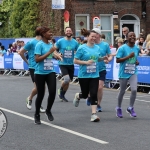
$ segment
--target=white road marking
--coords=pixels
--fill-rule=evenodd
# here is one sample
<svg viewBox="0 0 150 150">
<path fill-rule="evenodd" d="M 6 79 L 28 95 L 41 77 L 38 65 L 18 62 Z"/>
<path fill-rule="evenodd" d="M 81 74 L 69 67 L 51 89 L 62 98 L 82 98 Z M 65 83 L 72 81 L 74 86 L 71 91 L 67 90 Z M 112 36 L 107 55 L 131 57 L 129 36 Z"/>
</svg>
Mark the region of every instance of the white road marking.
<svg viewBox="0 0 150 150">
<path fill-rule="evenodd" d="M 96 142 L 102 144 L 106 144 L 110 143 L 108 142 L 94 138 L 90 136 L 83 134 L 82 134 L 78 132 L 72 131 L 74 130 L 70 130 L 66 128 L 65 128 L 55 125 L 52 124 L 44 121 L 41 121 L 41 123 L 54 128 L 67 132 L 83 138 Z M 33 120 L 35 119 L 26 115 L 24 115 L 20 113 L 13 111 L 0 107 L 1 110 L 8 112 L 12 114 L 14 114 L 21 117 L 31 120 Z"/>
<path fill-rule="evenodd" d="M 138 101 L 150 103 L 150 101 L 142 100 L 136 99 L 136 101 Z M 131 99 L 129 98 L 123 98 L 126 99 Z"/>
</svg>

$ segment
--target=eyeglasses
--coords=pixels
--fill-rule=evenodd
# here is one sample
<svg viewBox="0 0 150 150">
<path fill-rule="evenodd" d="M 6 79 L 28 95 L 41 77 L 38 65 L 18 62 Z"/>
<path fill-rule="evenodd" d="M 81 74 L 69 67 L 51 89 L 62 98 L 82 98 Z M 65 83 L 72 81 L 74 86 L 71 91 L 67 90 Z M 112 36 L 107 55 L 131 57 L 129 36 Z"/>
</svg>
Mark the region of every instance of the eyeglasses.
<svg viewBox="0 0 150 150">
<path fill-rule="evenodd" d="M 125 31 L 127 30 L 123 31 L 123 32 L 127 32 Z"/>
</svg>

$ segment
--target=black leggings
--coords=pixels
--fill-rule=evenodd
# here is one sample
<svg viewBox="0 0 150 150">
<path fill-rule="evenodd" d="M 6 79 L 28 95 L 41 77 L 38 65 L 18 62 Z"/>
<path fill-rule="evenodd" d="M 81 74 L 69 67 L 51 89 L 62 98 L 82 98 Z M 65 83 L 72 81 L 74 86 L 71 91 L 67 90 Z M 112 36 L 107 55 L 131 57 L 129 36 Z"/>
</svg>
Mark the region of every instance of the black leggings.
<svg viewBox="0 0 150 150">
<path fill-rule="evenodd" d="M 51 111 L 52 106 L 54 102 L 56 93 L 56 76 L 54 72 L 51 73 L 46 75 L 35 74 L 35 81 L 37 89 L 37 97 L 35 102 L 36 110 L 35 114 L 38 115 L 39 115 L 41 105 L 44 97 L 45 91 L 45 83 L 47 83 L 48 90 L 49 94 L 47 103 L 47 107 L 46 111 L 48 112 Z"/>
<path fill-rule="evenodd" d="M 97 95 L 99 82 L 99 78 L 79 78 L 80 87 L 81 89 L 81 93 L 79 94 L 79 98 L 83 98 L 85 99 L 87 98 L 89 93 L 90 93 L 91 103 L 91 105 L 97 105 L 97 100 L 98 102 Z"/>
</svg>

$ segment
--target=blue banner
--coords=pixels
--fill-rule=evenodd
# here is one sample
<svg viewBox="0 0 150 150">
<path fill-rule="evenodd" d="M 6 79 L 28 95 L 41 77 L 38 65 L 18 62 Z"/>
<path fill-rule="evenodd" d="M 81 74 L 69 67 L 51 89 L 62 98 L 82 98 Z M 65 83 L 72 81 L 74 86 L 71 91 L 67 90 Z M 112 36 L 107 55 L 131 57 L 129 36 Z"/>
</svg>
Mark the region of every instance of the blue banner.
<svg viewBox="0 0 150 150">
<path fill-rule="evenodd" d="M 137 65 L 138 71 L 138 82 L 145 83 L 150 83 L 150 57 L 148 56 L 146 57 L 138 57 L 139 65 L 138 67 Z"/>
<path fill-rule="evenodd" d="M 107 64 L 106 63 L 106 68 L 107 74 L 106 75 L 106 79 L 113 80 L 113 68 L 114 62 L 113 64 L 114 60 L 114 59 L 111 61 Z"/>
<path fill-rule="evenodd" d="M 8 54 L 10 55 L 5 54 L 4 57 L 4 68 L 7 69 L 13 69 L 13 54 Z"/>
</svg>

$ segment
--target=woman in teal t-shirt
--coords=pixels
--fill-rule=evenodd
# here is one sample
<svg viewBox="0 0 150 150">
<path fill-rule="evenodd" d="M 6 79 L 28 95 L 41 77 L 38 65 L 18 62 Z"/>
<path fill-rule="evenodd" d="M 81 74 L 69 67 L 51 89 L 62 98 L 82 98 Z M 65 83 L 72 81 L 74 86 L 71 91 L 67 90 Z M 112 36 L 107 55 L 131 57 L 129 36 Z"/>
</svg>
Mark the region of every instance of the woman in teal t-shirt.
<svg viewBox="0 0 150 150">
<path fill-rule="evenodd" d="M 80 65 L 79 67 L 79 71 L 78 76 L 81 89 L 81 93 L 76 93 L 74 98 L 73 103 L 75 106 L 76 107 L 78 107 L 80 99 L 82 98 L 86 99 L 87 98 L 89 93 L 90 93 L 91 99 L 91 104 L 92 110 L 91 121 L 93 122 L 97 122 L 101 119 L 96 115 L 97 101 L 97 95 L 99 80 L 99 71 L 98 62 L 102 60 L 107 59 L 107 57 L 102 58 L 100 54 L 100 48 L 96 45 L 95 44 L 96 36 L 96 32 L 94 31 L 90 31 L 87 40 L 87 44 L 84 44 L 79 47 L 75 55 L 74 62 L 75 63 Z"/>
<path fill-rule="evenodd" d="M 117 53 L 116 58 L 117 63 L 120 63 L 119 73 L 120 91 L 118 97 L 118 104 L 116 108 L 116 116 L 120 118 L 122 118 L 123 117 L 122 112 L 121 106 L 124 94 L 125 94 L 126 87 L 128 82 L 129 82 L 131 90 L 130 102 L 129 106 L 126 111 L 126 112 L 130 114 L 131 117 L 136 117 L 136 114 L 134 110 L 134 103 L 136 98 L 137 88 L 137 67 L 136 67 L 139 63 L 137 60 L 137 56 L 139 55 L 140 49 L 135 44 L 136 37 L 134 32 L 129 32 L 127 35 L 128 43 L 123 45 L 119 48 Z"/>
<path fill-rule="evenodd" d="M 46 113 L 47 117 L 49 121 L 53 121 L 54 120 L 53 116 L 51 112 L 51 109 L 55 99 L 56 89 L 56 77 L 53 62 L 52 60 L 53 54 L 56 58 L 61 59 L 54 51 L 57 49 L 53 47 L 53 46 L 49 41 L 52 37 L 52 33 L 51 33 L 49 28 L 45 27 L 42 27 L 40 30 L 40 34 L 42 38 L 42 40 L 36 44 L 34 55 L 35 53 L 35 59 L 36 63 L 35 70 L 34 75 L 35 73 L 35 81 L 37 89 L 37 96 L 35 104 L 36 108 L 35 114 L 34 116 L 34 120 L 36 124 L 41 124 L 40 118 L 40 114 L 39 114 L 42 101 L 44 96 L 45 90 L 45 83 L 47 83 L 48 89 L 49 94 L 48 99 Z"/>
</svg>

